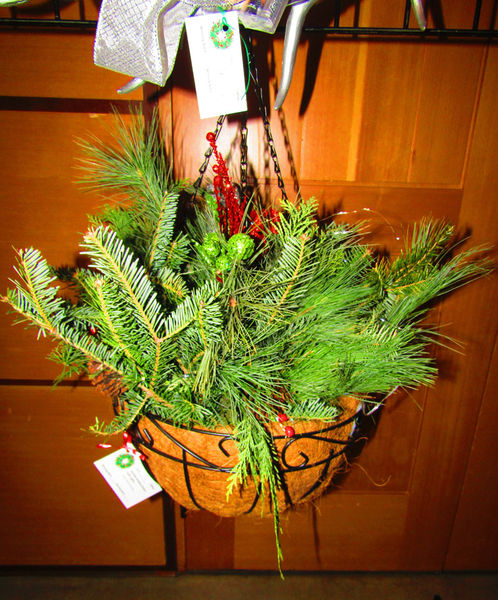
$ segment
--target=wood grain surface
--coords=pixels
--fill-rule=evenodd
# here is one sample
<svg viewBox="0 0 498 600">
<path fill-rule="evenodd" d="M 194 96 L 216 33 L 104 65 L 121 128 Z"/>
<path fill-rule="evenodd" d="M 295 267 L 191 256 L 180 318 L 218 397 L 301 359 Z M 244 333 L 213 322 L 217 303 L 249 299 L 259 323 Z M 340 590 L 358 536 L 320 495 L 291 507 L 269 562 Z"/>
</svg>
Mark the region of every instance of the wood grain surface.
<svg viewBox="0 0 498 600">
<path fill-rule="evenodd" d="M 344 220 L 368 222 L 369 241 L 396 254 L 406 227 L 426 216 L 452 220 L 460 232 L 470 232 L 470 243 L 497 247 L 497 141 L 498 52 L 495 45 L 389 40 L 371 41 L 307 35 L 300 44 L 290 91 L 280 114 L 272 110 L 270 118 L 287 190 L 292 197 L 294 187 L 320 200 L 320 213 Z M 431 318 L 462 343 L 461 353 L 433 348 L 442 375 L 434 387 L 396 396 L 382 411 L 359 456 L 327 495 L 313 505 L 283 517 L 284 570 L 457 570 L 497 568 L 496 457 L 497 317 L 497 278 L 495 274 L 447 298 Z M 171 506 L 165 522 L 159 501 L 151 501 L 123 515 L 119 504 L 92 471 L 96 444 L 79 431 L 104 407 L 94 389 L 65 387 L 52 393 L 49 382 L 57 370 L 43 358 L 51 344 L 45 341 L 33 342 L 33 332 L 10 327 L 11 318 L 0 313 L 0 409 L 2 413 L 0 445 L 8 459 L 2 469 L 9 484 L 2 489 L 3 564 L 165 564 L 165 546 L 175 545 L 178 569 L 275 569 L 273 523 L 251 516 L 223 520 L 203 512 L 184 514 Z M 128 78 L 93 66 L 91 58 L 92 35 L 3 32 L 0 41 L 3 75 L 0 85 L 1 152 L 0 278 L 2 294 L 12 273 L 13 246 L 36 245 L 53 263 L 74 262 L 87 215 L 103 201 L 82 193 L 75 185 L 75 138 L 106 131 L 112 101 L 125 113 L 128 107 L 114 92 Z M 215 127 L 215 120 L 199 120 L 187 45 L 179 53 L 171 83 L 163 90 L 146 87 L 147 111 L 158 102 L 165 135 L 174 148 L 176 174 L 195 178 L 207 146 L 204 135 Z M 250 167 L 263 193 L 278 202 L 277 188 L 254 99 L 249 95 L 248 136 Z M 282 38 L 256 34 L 255 49 L 265 97 L 271 107 L 280 72 Z M 464 0 L 432 2 L 427 21 L 433 26 L 471 27 L 473 17 L 472 5 Z M 359 25 L 398 26 L 405 4 L 363 0 Z M 229 117 L 218 142 L 234 176 L 238 177 L 240 117 Z M 310 13 L 310 24 L 333 21 L 335 3 L 322 3 Z M 356 23 L 355 2 L 343 2 L 342 24 Z M 491 0 L 482 2 L 481 25 L 496 17 Z M 175 527 L 164 538 L 164 523 L 173 519 Z M 73 462 L 86 474 L 74 480 Z"/>
</svg>

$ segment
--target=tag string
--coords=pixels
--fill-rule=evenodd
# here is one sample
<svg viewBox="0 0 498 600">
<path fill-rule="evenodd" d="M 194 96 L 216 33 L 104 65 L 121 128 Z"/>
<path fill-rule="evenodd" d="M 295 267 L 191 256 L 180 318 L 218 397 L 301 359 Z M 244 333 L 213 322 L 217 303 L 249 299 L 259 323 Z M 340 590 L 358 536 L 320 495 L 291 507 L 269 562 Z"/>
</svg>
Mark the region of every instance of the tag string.
<svg viewBox="0 0 498 600">
<path fill-rule="evenodd" d="M 241 39 L 243 43 L 246 55 L 247 65 L 248 70 L 247 77 L 247 83 L 245 91 L 241 98 L 243 98 L 248 95 L 247 94 L 249 89 L 251 77 L 251 64 L 248 47 L 243 36 L 241 36 Z"/>
<path fill-rule="evenodd" d="M 143 461 L 146 459 L 145 455 L 137 450 L 132 444 L 132 436 L 127 432 L 123 432 L 123 443 L 121 448 L 125 449 L 128 454 L 132 454 L 137 456 Z M 105 449 L 113 447 L 108 443 L 98 443 L 97 447 Z"/>
<path fill-rule="evenodd" d="M 250 84 L 251 76 L 251 64 L 248 47 L 243 36 L 240 36 L 244 46 L 246 57 L 248 71 L 247 78 L 247 82 L 246 87 L 241 99 L 247 96 Z M 221 23 L 224 31 L 231 27 L 226 20 L 226 10 L 223 6 L 218 6 L 218 10 L 222 13 L 222 19 Z"/>
<path fill-rule="evenodd" d="M 230 28 L 230 26 L 227 21 L 226 18 L 226 11 L 224 7 L 220 6 L 218 8 L 222 15 L 222 20 L 221 22 L 224 29 L 226 31 L 227 28 Z"/>
</svg>

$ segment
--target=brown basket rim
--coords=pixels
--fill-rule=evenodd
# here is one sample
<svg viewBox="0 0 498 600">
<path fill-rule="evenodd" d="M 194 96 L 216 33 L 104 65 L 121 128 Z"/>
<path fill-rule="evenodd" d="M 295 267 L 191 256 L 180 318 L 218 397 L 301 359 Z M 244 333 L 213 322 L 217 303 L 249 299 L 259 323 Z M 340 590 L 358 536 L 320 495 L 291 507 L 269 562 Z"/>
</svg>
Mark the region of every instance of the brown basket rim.
<svg viewBox="0 0 498 600">
<path fill-rule="evenodd" d="M 358 430 L 357 426 L 348 439 L 342 440 L 319 435 L 342 427 L 354 422 L 358 423 L 362 413 L 361 403 L 359 409 L 351 416 L 346 419 L 332 423 L 326 427 L 311 431 L 295 434 L 291 439 L 284 435 L 271 435 L 274 440 L 288 439 L 282 450 L 281 459 L 284 473 L 304 470 L 329 463 L 332 459 L 345 453 L 348 448 L 354 441 L 354 432 Z M 176 457 L 155 448 L 152 436 L 148 442 L 137 428 L 135 433 L 138 443 L 152 452 L 166 458 L 182 464 L 187 467 L 192 467 L 205 470 L 232 473 L 234 467 L 222 467 L 213 463 L 202 457 L 176 439 L 161 426 L 163 423 L 174 428 L 222 438 L 218 443 L 218 447 L 225 456 L 230 456 L 223 447 L 223 442 L 227 440 L 235 440 L 234 436 L 227 431 L 223 432 L 207 429 L 203 429 L 182 425 L 178 426 L 169 421 L 163 421 L 158 417 L 150 413 L 143 415 L 164 435 L 178 447 L 182 450 L 182 458 Z M 304 438 L 309 438 L 334 444 L 338 444 L 343 447 L 338 451 L 331 450 L 327 457 L 314 463 L 309 463 L 309 458 L 303 455 L 303 463 L 295 466 L 289 465 L 285 458 L 288 448 L 297 441 Z M 195 463 L 186 459 L 185 454 L 189 455 L 201 462 Z M 144 435 L 151 434 L 143 427 Z"/>
</svg>

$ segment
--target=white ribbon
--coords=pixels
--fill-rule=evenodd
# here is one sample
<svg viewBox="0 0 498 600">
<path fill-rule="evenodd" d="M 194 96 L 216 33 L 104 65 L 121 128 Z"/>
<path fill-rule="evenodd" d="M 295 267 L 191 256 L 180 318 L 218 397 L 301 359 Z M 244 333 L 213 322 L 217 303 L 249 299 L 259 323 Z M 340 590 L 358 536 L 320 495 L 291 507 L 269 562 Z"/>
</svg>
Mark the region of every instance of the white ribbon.
<svg viewBox="0 0 498 600">
<path fill-rule="evenodd" d="M 100 12 L 94 48 L 94 61 L 97 65 L 163 86 L 173 69 L 184 21 L 194 10 L 189 4 L 175 0 L 104 0 Z"/>
<path fill-rule="evenodd" d="M 101 6 L 94 49 L 94 64 L 162 86 L 165 84 L 173 69 L 185 19 L 194 14 L 204 14 L 217 11 L 222 3 L 218 0 L 104 0 Z M 239 19 L 245 27 L 274 33 L 288 0 L 268 0 L 263 4 L 254 0 L 251 5 L 253 9 L 249 10 L 245 3 L 240 3 L 246 10 L 239 13 Z"/>
</svg>

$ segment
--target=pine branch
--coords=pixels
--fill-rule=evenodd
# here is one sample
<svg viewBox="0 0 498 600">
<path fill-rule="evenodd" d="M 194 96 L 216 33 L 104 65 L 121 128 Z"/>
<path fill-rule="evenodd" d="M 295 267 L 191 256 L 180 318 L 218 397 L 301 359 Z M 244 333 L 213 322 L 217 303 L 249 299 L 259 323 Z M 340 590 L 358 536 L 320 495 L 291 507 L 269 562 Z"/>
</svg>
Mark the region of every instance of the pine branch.
<svg viewBox="0 0 498 600">
<path fill-rule="evenodd" d="M 81 181 L 87 189 L 95 191 L 114 189 L 127 192 L 137 199 L 160 203 L 171 182 L 171 163 L 165 151 L 160 135 L 158 118 L 153 118 L 148 129 L 140 112 L 136 114 L 129 125 L 125 123 L 122 117 L 116 113 L 115 144 L 112 146 L 103 144 L 98 138 L 93 137 L 88 141 L 78 141 L 84 157 L 80 162 Z"/>
</svg>

